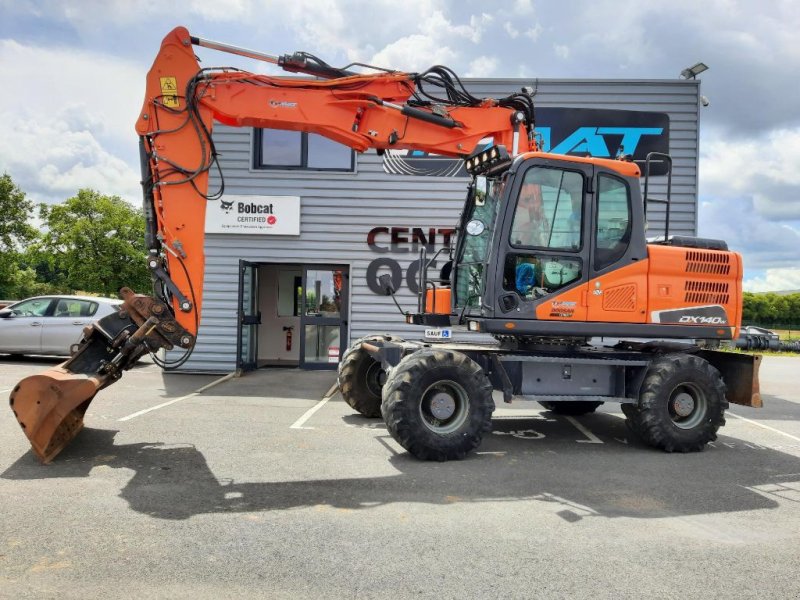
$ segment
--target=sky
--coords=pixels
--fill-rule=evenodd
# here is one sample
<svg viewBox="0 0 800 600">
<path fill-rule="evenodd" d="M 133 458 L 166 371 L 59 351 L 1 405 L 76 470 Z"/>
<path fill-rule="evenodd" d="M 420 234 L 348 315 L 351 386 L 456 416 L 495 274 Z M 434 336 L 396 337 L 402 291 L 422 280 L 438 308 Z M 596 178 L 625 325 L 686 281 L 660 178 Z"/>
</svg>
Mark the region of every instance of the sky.
<svg viewBox="0 0 800 600">
<path fill-rule="evenodd" d="M 701 92 L 711 103 L 701 110 L 698 236 L 722 239 L 744 256 L 746 291 L 800 289 L 800 47 L 800 3 L 796 0 L 673 0 L 664 3 L 635 0 L 519 0 L 504 2 L 457 0 L 182 0 L 0 0 L 0 77 L 4 83 L 0 97 L 0 173 L 7 172 L 34 202 L 61 202 L 86 186 L 140 203 L 138 144 L 132 127 L 142 102 L 144 79 L 162 39 L 174 26 L 183 25 L 194 35 L 277 55 L 304 49 L 337 66 L 356 61 L 413 71 L 444 63 L 465 77 L 676 79 L 682 69 L 701 61 L 711 67 L 701 77 Z M 204 66 L 235 66 L 268 73 L 270 66 L 199 49 Z"/>
</svg>

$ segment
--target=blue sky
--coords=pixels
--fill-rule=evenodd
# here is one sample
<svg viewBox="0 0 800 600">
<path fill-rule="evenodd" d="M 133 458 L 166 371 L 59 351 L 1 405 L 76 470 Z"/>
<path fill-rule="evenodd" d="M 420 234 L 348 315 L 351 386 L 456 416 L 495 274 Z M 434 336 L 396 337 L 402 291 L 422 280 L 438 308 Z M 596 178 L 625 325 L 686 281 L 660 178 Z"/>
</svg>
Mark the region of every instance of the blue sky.
<svg viewBox="0 0 800 600">
<path fill-rule="evenodd" d="M 325 0 L 225 0 L 141 1 L 105 0 L 0 1 L 0 75 L 5 83 L 0 100 L 0 171 L 7 171 L 34 201 L 57 202 L 73 195 L 79 187 L 91 187 L 136 201 L 140 197 L 137 146 L 132 124 L 141 105 L 144 76 L 165 33 L 182 24 L 195 35 L 276 54 L 306 49 L 335 65 L 355 60 L 417 71 L 439 62 L 466 76 L 490 77 L 673 78 L 685 67 L 701 60 L 711 67 L 702 77 L 702 92 L 712 103 L 701 111 L 699 235 L 724 239 L 745 257 L 745 289 L 755 290 L 800 289 L 800 46 L 795 40 L 800 27 L 800 5 L 796 1 L 716 0 L 655 3 L 627 0 L 595 0 L 484 2 L 439 0 L 371 1 Z M 263 71 L 264 65 L 225 58 L 226 64 Z M 210 66 L 218 66 L 219 55 L 198 51 Z"/>
</svg>

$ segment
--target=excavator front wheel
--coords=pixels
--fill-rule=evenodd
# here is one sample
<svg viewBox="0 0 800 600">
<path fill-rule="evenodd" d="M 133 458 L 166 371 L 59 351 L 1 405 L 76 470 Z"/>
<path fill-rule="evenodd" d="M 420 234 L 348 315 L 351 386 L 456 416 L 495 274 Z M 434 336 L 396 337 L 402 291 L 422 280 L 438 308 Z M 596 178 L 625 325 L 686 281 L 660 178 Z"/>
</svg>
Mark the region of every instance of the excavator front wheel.
<svg viewBox="0 0 800 600">
<path fill-rule="evenodd" d="M 491 417 L 494 410 L 493 388 L 482 368 L 477 363 L 461 352 L 432 348 L 426 348 L 405 356 L 391 371 L 383 390 L 382 415 L 392 437 L 411 454 L 420 459 L 442 461 L 464 458 L 469 452 L 480 445 L 484 434 L 491 430 Z"/>
</svg>

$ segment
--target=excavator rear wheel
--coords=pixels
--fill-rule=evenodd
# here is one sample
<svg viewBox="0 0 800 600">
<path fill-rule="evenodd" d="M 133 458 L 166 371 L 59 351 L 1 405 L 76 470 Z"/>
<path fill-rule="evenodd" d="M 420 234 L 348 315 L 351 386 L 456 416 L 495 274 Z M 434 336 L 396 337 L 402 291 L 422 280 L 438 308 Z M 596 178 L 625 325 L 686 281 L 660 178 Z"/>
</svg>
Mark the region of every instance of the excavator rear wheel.
<svg viewBox="0 0 800 600">
<path fill-rule="evenodd" d="M 481 367 L 462 352 L 432 348 L 426 348 L 406 356 L 393 368 L 383 389 L 382 415 L 392 437 L 411 454 L 419 459 L 441 461 L 464 458 L 468 452 L 480 445 L 484 434 L 491 430 L 491 417 L 495 407 L 492 397 L 492 386 Z"/>
<path fill-rule="evenodd" d="M 708 442 L 716 440 L 718 429 L 725 424 L 724 411 L 729 406 L 725 398 L 726 388 L 719 371 L 702 358 L 688 354 L 673 354 L 657 359 L 650 365 L 641 389 L 638 404 L 622 405 L 630 429 L 650 445 L 668 452 L 691 452 L 703 450 Z"/>
<path fill-rule="evenodd" d="M 366 351 L 361 348 L 361 343 L 369 341 L 403 341 L 398 338 L 385 334 L 376 334 L 362 337 L 353 342 L 345 352 L 340 363 L 338 373 L 338 385 L 342 396 L 349 406 L 364 416 L 371 418 L 381 417 L 382 388 L 386 380 L 386 374 L 382 367 L 381 363 L 373 359 Z"/>
</svg>

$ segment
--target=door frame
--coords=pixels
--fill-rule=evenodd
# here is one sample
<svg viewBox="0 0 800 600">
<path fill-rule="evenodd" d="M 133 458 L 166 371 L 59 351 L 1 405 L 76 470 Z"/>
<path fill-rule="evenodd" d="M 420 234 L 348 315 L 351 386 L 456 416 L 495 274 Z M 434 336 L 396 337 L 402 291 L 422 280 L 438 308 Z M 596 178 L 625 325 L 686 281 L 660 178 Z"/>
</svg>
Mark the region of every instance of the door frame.
<svg viewBox="0 0 800 600">
<path fill-rule="evenodd" d="M 302 286 L 300 320 L 300 345 L 299 368 L 307 370 L 333 370 L 337 368 L 347 344 L 347 337 L 349 321 L 350 270 L 350 264 L 324 264 L 302 263 Z M 339 317 L 324 317 L 308 315 L 306 309 L 306 300 L 307 294 L 306 283 L 309 270 L 343 270 L 342 294 L 339 312 Z M 306 338 L 305 331 L 307 325 L 316 325 L 327 326 L 339 324 L 339 336 L 340 340 L 339 359 L 336 363 L 322 362 L 306 362 L 305 358 L 306 354 L 305 349 Z"/>
<path fill-rule="evenodd" d="M 261 323 L 261 314 L 259 310 L 258 285 L 260 263 L 239 259 L 237 310 L 237 344 L 236 367 L 237 371 L 245 372 L 257 369 L 258 345 L 258 327 Z M 255 331 L 250 333 L 251 352 L 246 361 L 243 355 L 243 327 L 255 325 Z M 244 285 L 249 285 L 251 302 L 249 307 L 244 306 Z M 250 276 L 245 282 L 245 275 L 250 268 Z"/>
</svg>

